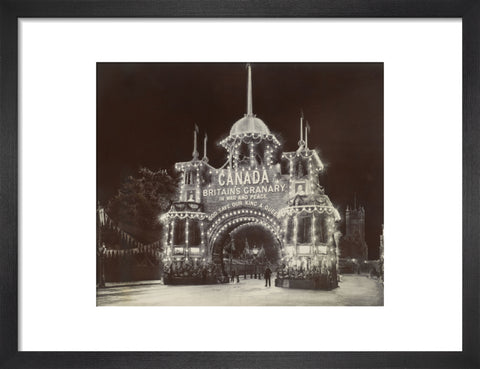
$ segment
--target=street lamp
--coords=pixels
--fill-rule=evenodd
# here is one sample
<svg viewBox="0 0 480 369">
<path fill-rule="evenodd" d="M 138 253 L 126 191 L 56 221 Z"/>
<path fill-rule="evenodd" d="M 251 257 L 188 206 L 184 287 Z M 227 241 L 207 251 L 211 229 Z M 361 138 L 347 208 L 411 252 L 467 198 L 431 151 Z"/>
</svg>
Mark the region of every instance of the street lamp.
<svg viewBox="0 0 480 369">
<path fill-rule="evenodd" d="M 230 266 L 229 270 L 230 276 L 232 273 L 232 266 L 233 258 L 234 244 L 234 240 L 235 239 L 231 238 L 230 245 L 229 259 Z"/>
<path fill-rule="evenodd" d="M 102 272 L 102 263 L 103 265 L 102 256 L 102 245 L 104 248 L 104 243 L 102 244 L 102 228 L 105 223 L 105 211 L 103 207 L 98 202 L 97 207 L 97 242 L 96 246 L 97 250 L 97 282 L 100 287 L 104 287 L 104 278 L 102 278 L 103 273 Z M 99 264 L 100 261 L 100 266 Z"/>
<path fill-rule="evenodd" d="M 248 244 L 247 244 L 243 251 L 243 255 L 244 269 L 244 278 L 246 281 L 247 277 L 247 248 Z"/>
<path fill-rule="evenodd" d="M 256 258 L 259 251 L 259 250 L 256 245 L 255 245 L 252 251 L 253 252 L 254 262 L 254 278 L 257 279 L 257 263 L 256 265 L 257 260 Z"/>
<path fill-rule="evenodd" d="M 105 287 L 105 258 L 106 250 L 105 243 L 102 243 L 102 245 L 99 249 L 100 265 L 101 276 L 100 280 L 99 287 Z"/>
</svg>

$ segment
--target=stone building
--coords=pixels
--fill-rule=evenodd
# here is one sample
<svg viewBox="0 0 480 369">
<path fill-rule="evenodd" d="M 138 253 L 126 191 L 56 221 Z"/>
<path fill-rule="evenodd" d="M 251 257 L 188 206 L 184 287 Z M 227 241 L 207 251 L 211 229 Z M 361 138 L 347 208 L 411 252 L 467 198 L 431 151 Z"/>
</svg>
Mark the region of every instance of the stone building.
<svg viewBox="0 0 480 369">
<path fill-rule="evenodd" d="M 347 206 L 346 213 L 346 234 L 341 238 L 339 247 L 340 249 L 340 257 L 343 259 L 351 259 L 368 260 L 368 247 L 365 238 L 365 209 L 361 206 L 357 208 L 356 203 L 353 208 Z"/>
</svg>

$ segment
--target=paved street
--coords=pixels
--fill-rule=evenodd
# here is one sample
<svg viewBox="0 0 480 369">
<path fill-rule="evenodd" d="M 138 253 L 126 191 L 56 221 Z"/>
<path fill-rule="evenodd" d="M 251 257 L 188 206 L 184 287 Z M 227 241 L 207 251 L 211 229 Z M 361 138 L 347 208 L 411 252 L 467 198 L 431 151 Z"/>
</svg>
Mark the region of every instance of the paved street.
<svg viewBox="0 0 480 369">
<path fill-rule="evenodd" d="M 374 306 L 383 305 L 383 285 L 374 279 L 370 279 L 365 275 L 343 275 L 339 288 L 331 291 L 284 289 L 272 286 L 265 288 L 263 280 L 241 278 L 239 283 L 193 286 L 166 286 L 157 281 L 150 281 L 127 283 L 107 283 L 107 287 L 103 289 L 97 289 L 97 306 L 104 306 Z"/>
</svg>

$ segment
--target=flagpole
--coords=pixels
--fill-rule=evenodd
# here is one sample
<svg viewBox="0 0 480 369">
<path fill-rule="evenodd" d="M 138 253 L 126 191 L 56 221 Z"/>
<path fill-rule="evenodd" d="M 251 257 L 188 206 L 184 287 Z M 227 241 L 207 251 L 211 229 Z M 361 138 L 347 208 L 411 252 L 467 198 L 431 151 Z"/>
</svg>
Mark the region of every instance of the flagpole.
<svg viewBox="0 0 480 369">
<path fill-rule="evenodd" d="M 192 154 L 194 159 L 196 159 L 198 158 L 197 143 L 197 134 L 199 130 L 197 124 L 195 124 L 194 135 L 194 149 Z"/>
<path fill-rule="evenodd" d="M 194 132 L 194 156 L 197 151 L 197 133 L 195 129 Z"/>
<path fill-rule="evenodd" d="M 204 154 L 203 159 L 206 160 L 207 158 L 207 138 L 208 140 L 207 134 L 205 134 L 204 141 Z"/>
<path fill-rule="evenodd" d="M 300 142 L 303 141 L 303 111 L 300 118 Z"/>
<path fill-rule="evenodd" d="M 247 67 L 248 72 L 247 91 L 247 116 L 251 117 L 253 114 L 252 94 L 252 86 L 251 67 L 249 62 L 246 67 Z"/>
<path fill-rule="evenodd" d="M 245 239 L 245 245 L 243 253 L 244 253 L 244 279 L 246 279 L 247 271 L 246 272 L 247 267 L 246 269 L 247 253 L 247 249 L 246 249 L 248 245 L 248 242 L 246 237 Z"/>
<path fill-rule="evenodd" d="M 308 121 L 306 121 L 305 134 L 305 147 L 307 150 L 308 146 L 308 132 L 310 128 Z"/>
</svg>

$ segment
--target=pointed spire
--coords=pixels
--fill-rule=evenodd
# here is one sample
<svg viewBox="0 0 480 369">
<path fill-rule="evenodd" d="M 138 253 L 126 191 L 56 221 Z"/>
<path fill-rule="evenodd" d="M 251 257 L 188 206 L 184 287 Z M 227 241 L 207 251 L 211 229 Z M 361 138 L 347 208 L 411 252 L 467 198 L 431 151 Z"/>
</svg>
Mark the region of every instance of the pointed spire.
<svg viewBox="0 0 480 369">
<path fill-rule="evenodd" d="M 247 116 L 251 116 L 253 115 L 252 96 L 252 82 L 251 71 L 251 67 L 250 63 L 247 63 L 248 74 L 247 89 Z"/>
<path fill-rule="evenodd" d="M 300 125 L 300 142 L 304 141 L 303 140 L 303 120 L 304 118 L 303 109 L 301 110 Z"/>
<path fill-rule="evenodd" d="M 310 131 L 310 126 L 308 122 L 308 120 L 306 121 L 305 132 L 305 149 L 308 149 L 308 135 Z"/>
<path fill-rule="evenodd" d="M 354 192 L 354 210 L 356 210 L 356 192 Z"/>
<path fill-rule="evenodd" d="M 192 155 L 194 160 L 198 159 L 198 154 L 199 156 L 197 149 L 197 136 L 199 132 L 199 128 L 198 128 L 197 124 L 195 124 L 194 135 L 194 147 Z"/>
<path fill-rule="evenodd" d="M 207 133 L 205 133 L 204 142 L 204 155 L 202 159 L 203 161 L 208 162 L 207 151 L 207 139 L 208 141 Z"/>
<path fill-rule="evenodd" d="M 303 150 L 305 145 L 304 136 L 304 125 L 303 127 L 304 116 L 303 109 L 301 109 L 300 124 L 300 139 L 298 143 L 299 149 L 298 147 L 297 152 L 299 152 Z"/>
</svg>

